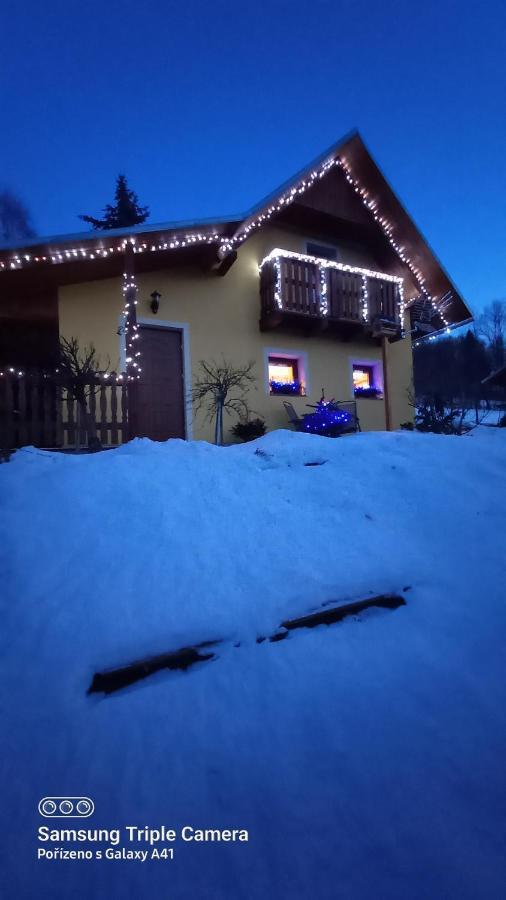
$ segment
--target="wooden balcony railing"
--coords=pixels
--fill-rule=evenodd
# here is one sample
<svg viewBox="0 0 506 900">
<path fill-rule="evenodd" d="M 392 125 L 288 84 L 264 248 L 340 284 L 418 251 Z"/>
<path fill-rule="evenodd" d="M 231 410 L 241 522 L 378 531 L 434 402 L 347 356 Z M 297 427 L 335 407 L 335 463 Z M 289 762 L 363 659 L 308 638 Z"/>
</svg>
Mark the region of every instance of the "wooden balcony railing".
<svg viewBox="0 0 506 900">
<path fill-rule="evenodd" d="M 275 249 L 263 262 L 260 268 L 261 316 L 261 327 L 266 330 L 290 322 L 319 322 L 341 327 L 350 331 L 360 331 L 374 337 L 386 335 L 393 339 L 401 337 L 402 323 L 402 279 L 394 276 L 313 257 Z"/>
</svg>

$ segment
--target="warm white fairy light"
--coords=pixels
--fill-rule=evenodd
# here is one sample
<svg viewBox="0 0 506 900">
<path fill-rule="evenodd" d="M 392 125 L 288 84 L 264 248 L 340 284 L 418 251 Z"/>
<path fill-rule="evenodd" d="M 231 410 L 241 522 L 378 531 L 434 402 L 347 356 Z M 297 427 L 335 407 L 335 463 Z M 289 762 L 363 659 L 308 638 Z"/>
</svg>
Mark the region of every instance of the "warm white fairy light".
<svg viewBox="0 0 506 900">
<path fill-rule="evenodd" d="M 128 380 L 140 379 L 141 370 L 137 359 L 141 356 L 141 352 L 135 350 L 134 343 L 139 337 L 138 325 L 136 319 L 137 292 L 138 290 L 135 278 L 133 273 L 123 272 L 123 284 L 122 288 L 124 301 L 124 306 L 123 313 L 125 324 L 125 335 L 126 357 Z"/>
<path fill-rule="evenodd" d="M 101 247 L 89 249 L 81 247 L 67 249 L 62 252 L 56 250 L 50 257 L 46 256 L 15 255 L 10 261 L 0 261 L 0 270 L 15 269 L 23 266 L 24 262 L 31 263 L 47 262 L 60 263 L 79 255 L 86 259 L 106 258 L 115 252 L 123 252 L 128 241 L 133 241 L 135 253 L 156 252 L 182 248 L 199 244 L 218 244 L 218 253 L 221 259 L 232 251 L 239 244 L 246 240 L 253 230 L 260 227 L 274 215 L 290 204 L 322 178 L 334 167 L 341 168 L 348 182 L 380 227 L 399 258 L 409 269 L 420 291 L 441 318 L 446 327 L 450 324 L 447 320 L 437 298 L 432 296 L 426 286 L 426 280 L 420 270 L 408 256 L 403 246 L 398 244 L 393 237 L 395 230 L 394 225 L 380 213 L 378 203 L 359 182 L 353 175 L 351 167 L 345 158 L 337 156 L 328 159 L 289 189 L 269 206 L 245 224 L 231 237 L 220 236 L 217 232 L 207 233 L 198 232 L 188 233 L 180 238 L 174 235 L 157 243 L 150 243 L 146 240 L 137 243 L 135 238 L 126 239 L 116 246 L 107 248 Z"/>
<path fill-rule="evenodd" d="M 364 204 L 369 210 L 374 219 L 381 227 L 390 244 L 403 263 L 407 266 L 414 278 L 421 292 L 431 304 L 435 312 L 439 315 L 446 326 L 450 325 L 449 324 L 434 297 L 430 293 L 426 287 L 426 281 L 423 275 L 406 254 L 405 248 L 397 243 L 392 236 L 395 227 L 382 216 L 377 213 L 378 206 L 376 201 L 371 199 L 366 189 L 362 187 L 352 174 L 349 165 L 345 160 L 338 157 L 335 161 L 338 166 L 342 169 L 348 182 L 353 188 Z"/>
<path fill-rule="evenodd" d="M 229 239 L 224 239 L 216 232 L 206 234 L 198 232 L 196 233 L 189 233 L 179 237 L 172 235 L 170 239 L 161 240 L 157 243 L 150 244 L 146 241 L 138 242 L 134 236 L 125 239 L 115 246 L 86 248 L 81 246 L 61 250 L 54 250 L 49 255 L 33 256 L 26 254 L 24 256 L 16 255 L 8 261 L 0 260 L 0 271 L 8 269 L 17 269 L 23 267 L 24 262 L 39 263 L 50 262 L 54 264 L 63 263 L 79 256 L 84 259 L 107 258 L 115 253 L 124 253 L 127 244 L 132 243 L 134 253 L 142 253 L 146 251 L 157 252 L 183 248 L 199 244 L 225 243 L 227 254 L 233 248 Z"/>
<path fill-rule="evenodd" d="M 275 301 L 277 305 L 280 310 L 282 307 L 282 296 L 281 273 L 281 266 L 280 259 L 276 258 L 274 261 L 276 279 L 274 295 Z"/>
<path fill-rule="evenodd" d="M 293 251 L 286 251 L 275 247 L 262 261 L 259 267 L 260 273 L 264 266 L 270 263 L 274 265 L 276 276 L 274 295 L 275 302 L 279 310 L 283 308 L 281 273 L 281 259 L 286 258 L 308 263 L 318 266 L 320 277 L 320 314 L 326 317 L 329 313 L 327 286 L 327 270 L 331 268 L 361 276 L 362 282 L 361 308 L 364 322 L 369 321 L 368 288 L 368 278 L 374 278 L 395 283 L 398 288 L 398 293 L 399 316 L 401 324 L 401 331 L 403 335 L 404 311 L 403 278 L 399 276 L 395 276 L 368 269 Z"/>
<path fill-rule="evenodd" d="M 364 275 L 368 277 L 377 278 L 386 281 L 390 281 L 399 284 L 403 283 L 403 277 L 380 272 L 363 267 L 355 266 L 319 257 L 279 248 L 275 248 L 265 257 L 260 264 L 259 269 L 261 270 L 264 265 L 272 260 L 281 257 L 296 259 L 296 260 L 315 264 L 328 268 L 333 268 L 350 273 Z"/>
<path fill-rule="evenodd" d="M 367 276 L 364 274 L 362 274 L 362 317 L 364 322 L 367 322 L 369 318 L 368 295 L 368 289 Z"/>
<path fill-rule="evenodd" d="M 472 316 L 471 317 L 461 322 L 454 323 L 429 334 L 426 334 L 414 340 L 412 346 L 415 348 L 423 344 L 427 341 L 432 342 L 438 339 L 442 334 L 450 334 L 453 330 L 464 326 L 473 322 Z"/>
<path fill-rule="evenodd" d="M 298 194 L 303 193 L 335 166 L 339 167 L 343 172 L 347 180 L 383 231 L 390 244 L 403 263 L 408 267 L 416 282 L 421 292 L 431 304 L 436 313 L 440 316 L 445 325 L 449 324 L 434 297 L 428 291 L 424 276 L 407 255 L 404 247 L 398 244 L 393 238 L 394 226 L 383 216 L 379 214 L 377 201 L 372 199 L 365 188 L 353 177 L 350 167 L 346 160 L 339 157 L 335 157 L 324 162 L 320 168 L 311 172 L 310 176 L 300 182 L 277 200 L 276 204 L 271 206 L 245 227 L 233 240 L 244 240 L 249 234 L 251 230 L 295 200 Z"/>
<path fill-rule="evenodd" d="M 320 273 L 320 314 L 323 316 L 327 316 L 329 312 L 328 302 L 327 287 L 327 273 L 325 267 L 321 266 L 319 269 Z"/>
<path fill-rule="evenodd" d="M 32 372 L 27 372 L 8 367 L 6 370 L 0 370 L 0 378 L 14 376 L 17 378 L 29 378 L 34 377 L 37 379 L 41 377 L 45 379 L 51 378 L 59 374 L 58 368 L 51 372 L 42 372 L 38 371 Z M 125 377 L 123 374 L 119 374 L 104 372 L 96 372 L 89 378 L 94 380 L 100 380 L 114 382 L 118 383 L 123 381 Z"/>
</svg>

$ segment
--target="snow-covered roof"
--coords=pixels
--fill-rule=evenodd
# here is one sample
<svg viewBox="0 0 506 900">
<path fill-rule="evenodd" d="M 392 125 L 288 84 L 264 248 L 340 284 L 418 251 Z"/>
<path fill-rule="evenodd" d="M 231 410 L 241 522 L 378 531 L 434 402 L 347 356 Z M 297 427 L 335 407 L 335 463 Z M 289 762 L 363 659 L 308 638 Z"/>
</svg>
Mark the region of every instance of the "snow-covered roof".
<svg viewBox="0 0 506 900">
<path fill-rule="evenodd" d="M 472 317 L 469 307 L 373 159 L 358 132 L 353 131 L 335 143 L 295 175 L 241 216 L 209 218 L 148 225 L 143 224 L 131 228 L 38 238 L 18 246 L 0 247 L 0 271 L 12 271 L 34 265 L 40 266 L 70 262 L 77 258 L 92 259 L 122 252 L 126 242 L 131 240 L 139 252 L 150 251 L 180 250 L 190 246 L 215 244 L 217 250 L 224 255 L 234 250 L 252 234 L 285 210 L 332 171 L 339 171 L 351 186 L 403 266 L 407 267 L 421 295 L 436 306 L 445 324 L 456 324 Z"/>
</svg>

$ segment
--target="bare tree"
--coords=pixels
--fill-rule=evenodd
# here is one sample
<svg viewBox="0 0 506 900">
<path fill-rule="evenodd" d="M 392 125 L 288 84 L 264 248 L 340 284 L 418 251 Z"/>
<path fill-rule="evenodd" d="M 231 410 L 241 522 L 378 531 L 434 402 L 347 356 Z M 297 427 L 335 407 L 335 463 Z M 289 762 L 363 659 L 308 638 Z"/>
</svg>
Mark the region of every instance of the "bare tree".
<svg viewBox="0 0 506 900">
<path fill-rule="evenodd" d="M 30 213 L 20 198 L 8 190 L 0 190 L 0 243 L 12 243 L 26 239 L 30 239 L 36 235 L 32 225 Z"/>
<path fill-rule="evenodd" d="M 246 419 L 250 411 L 246 399 L 247 388 L 257 380 L 252 373 L 254 366 L 253 360 L 241 367 L 235 367 L 229 362 L 224 359 L 220 363 L 200 361 L 200 373 L 195 382 L 192 394 L 197 410 L 204 408 L 206 412 L 206 418 L 210 421 L 215 420 L 215 442 L 218 446 L 223 444 L 223 410 L 230 414 L 234 412 L 242 419 Z"/>
<path fill-rule="evenodd" d="M 77 401 L 78 419 L 76 450 L 79 446 L 80 426 L 81 422 L 86 432 L 88 449 L 93 451 L 102 450 L 102 445 L 97 435 L 96 421 L 89 411 L 88 404 L 88 398 L 92 393 L 96 393 L 100 385 L 99 378 L 99 373 L 103 375 L 107 370 L 101 369 L 94 345 L 90 344 L 81 351 L 77 337 L 67 339 L 61 336 L 59 346 L 59 359 L 58 372 L 67 391 Z"/>
<path fill-rule="evenodd" d="M 506 301 L 497 300 L 485 307 L 481 315 L 477 318 L 475 327 L 477 335 L 483 338 L 488 345 L 490 353 L 492 369 L 495 370 L 503 366 L 506 358 L 505 350 L 506 332 Z"/>
</svg>

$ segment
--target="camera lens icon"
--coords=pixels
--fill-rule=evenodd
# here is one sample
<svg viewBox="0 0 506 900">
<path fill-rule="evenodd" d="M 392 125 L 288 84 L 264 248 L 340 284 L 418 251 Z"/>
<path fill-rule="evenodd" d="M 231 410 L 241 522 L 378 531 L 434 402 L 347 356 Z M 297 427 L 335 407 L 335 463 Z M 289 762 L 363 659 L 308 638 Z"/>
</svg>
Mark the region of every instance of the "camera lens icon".
<svg viewBox="0 0 506 900">
<path fill-rule="evenodd" d="M 63 797 L 46 797 L 42 798 L 38 805 L 38 810 L 41 815 L 45 817 L 56 818 L 81 818 L 88 817 L 93 813 L 95 808 L 92 800 L 88 797 Z"/>
<path fill-rule="evenodd" d="M 41 803 L 40 809 L 43 814 L 47 816 L 52 816 L 56 813 L 57 807 L 56 803 L 52 799 L 47 799 Z"/>
<path fill-rule="evenodd" d="M 71 814 L 74 810 L 74 806 L 72 802 L 68 800 L 62 800 L 59 805 L 59 810 L 61 814 L 67 816 Z"/>
<path fill-rule="evenodd" d="M 93 805 L 89 799 L 85 798 L 78 801 L 76 805 L 76 810 L 79 814 L 83 816 L 89 816 L 93 809 Z"/>
</svg>

